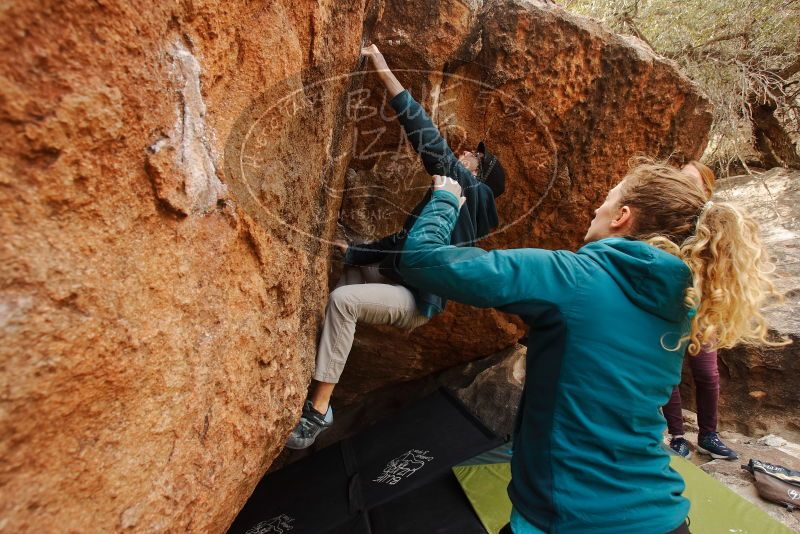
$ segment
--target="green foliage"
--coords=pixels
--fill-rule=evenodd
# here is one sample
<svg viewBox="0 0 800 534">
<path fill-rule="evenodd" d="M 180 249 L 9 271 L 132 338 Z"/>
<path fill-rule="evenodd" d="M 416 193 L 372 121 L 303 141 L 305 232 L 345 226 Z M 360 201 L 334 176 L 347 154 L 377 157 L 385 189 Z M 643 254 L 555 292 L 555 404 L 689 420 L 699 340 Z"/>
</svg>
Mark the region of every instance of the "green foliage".
<svg viewBox="0 0 800 534">
<path fill-rule="evenodd" d="M 785 133 L 795 143 L 800 135 L 800 34 L 800 0 L 565 0 L 565 9 L 602 20 L 614 32 L 638 36 L 658 53 L 677 62 L 682 70 L 701 87 L 714 105 L 714 118 L 710 142 L 703 159 L 717 167 L 728 168 L 732 160 L 744 164 L 750 158 L 758 159 L 753 136 L 752 105 L 772 103 L 777 109 L 774 114 Z"/>
</svg>

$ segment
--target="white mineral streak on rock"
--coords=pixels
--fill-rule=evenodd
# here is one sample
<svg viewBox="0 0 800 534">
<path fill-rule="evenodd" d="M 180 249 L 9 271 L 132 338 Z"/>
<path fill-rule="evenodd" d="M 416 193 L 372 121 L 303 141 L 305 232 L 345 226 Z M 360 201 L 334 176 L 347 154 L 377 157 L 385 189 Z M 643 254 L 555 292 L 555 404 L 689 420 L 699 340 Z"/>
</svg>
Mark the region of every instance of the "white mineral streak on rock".
<svg viewBox="0 0 800 534">
<path fill-rule="evenodd" d="M 227 188 L 219 179 L 214 161 L 211 140 L 213 134 L 206 124 L 206 107 L 200 88 L 200 63 L 179 39 L 173 46 L 171 53 L 173 60 L 173 75 L 177 84 L 180 98 L 176 112 L 177 118 L 171 134 L 172 142 L 177 145 L 176 164 L 185 173 L 185 191 L 189 209 L 193 212 L 203 212 L 213 208 L 219 200 L 227 196 Z"/>
</svg>

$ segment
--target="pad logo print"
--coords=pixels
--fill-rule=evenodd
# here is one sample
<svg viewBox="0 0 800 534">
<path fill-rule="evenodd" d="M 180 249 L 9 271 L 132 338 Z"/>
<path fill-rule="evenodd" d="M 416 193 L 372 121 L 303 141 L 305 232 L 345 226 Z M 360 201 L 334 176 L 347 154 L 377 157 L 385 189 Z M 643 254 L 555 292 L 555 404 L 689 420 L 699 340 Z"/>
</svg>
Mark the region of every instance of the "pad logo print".
<svg viewBox="0 0 800 534">
<path fill-rule="evenodd" d="M 285 514 L 282 514 L 278 516 L 258 523 L 245 532 L 248 534 L 282 534 L 293 530 L 293 527 L 291 523 L 295 521 L 295 519 Z"/>
<path fill-rule="evenodd" d="M 428 462 L 434 459 L 429 455 L 429 451 L 423 450 L 412 449 L 394 459 L 390 460 L 384 468 L 382 474 L 377 478 L 372 481 L 374 482 L 395 485 L 403 479 L 411 476 Z"/>
<path fill-rule="evenodd" d="M 787 492 L 791 500 L 800 500 L 800 491 L 792 489 Z"/>
</svg>

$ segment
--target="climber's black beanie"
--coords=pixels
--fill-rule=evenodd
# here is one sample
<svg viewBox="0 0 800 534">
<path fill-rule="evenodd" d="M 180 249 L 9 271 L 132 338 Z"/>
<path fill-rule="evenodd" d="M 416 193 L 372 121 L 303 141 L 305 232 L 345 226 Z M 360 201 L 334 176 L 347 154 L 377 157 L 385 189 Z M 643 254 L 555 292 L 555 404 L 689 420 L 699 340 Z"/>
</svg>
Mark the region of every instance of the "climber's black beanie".
<svg viewBox="0 0 800 534">
<path fill-rule="evenodd" d="M 481 159 L 477 175 L 478 180 L 484 182 L 493 192 L 495 199 L 502 195 L 505 189 L 505 171 L 497 158 L 486 148 L 485 144 L 482 140 L 477 146 L 476 151 L 484 155 Z"/>
</svg>

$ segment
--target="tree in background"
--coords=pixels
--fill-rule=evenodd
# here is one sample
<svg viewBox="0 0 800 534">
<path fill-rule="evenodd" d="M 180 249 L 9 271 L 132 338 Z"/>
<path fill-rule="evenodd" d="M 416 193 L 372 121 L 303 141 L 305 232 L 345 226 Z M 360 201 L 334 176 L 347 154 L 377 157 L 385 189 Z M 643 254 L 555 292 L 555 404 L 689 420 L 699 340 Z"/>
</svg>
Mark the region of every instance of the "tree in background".
<svg viewBox="0 0 800 534">
<path fill-rule="evenodd" d="M 768 168 L 779 166 L 800 168 L 798 145 L 800 138 L 800 0 L 563 0 L 565 9 L 600 19 L 615 32 L 636 36 L 658 53 L 675 61 L 689 77 L 699 84 L 714 105 L 714 118 L 709 145 L 703 158 L 726 174 L 734 167 L 758 166 Z"/>
</svg>

